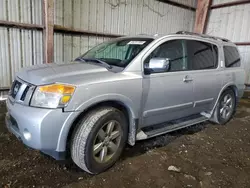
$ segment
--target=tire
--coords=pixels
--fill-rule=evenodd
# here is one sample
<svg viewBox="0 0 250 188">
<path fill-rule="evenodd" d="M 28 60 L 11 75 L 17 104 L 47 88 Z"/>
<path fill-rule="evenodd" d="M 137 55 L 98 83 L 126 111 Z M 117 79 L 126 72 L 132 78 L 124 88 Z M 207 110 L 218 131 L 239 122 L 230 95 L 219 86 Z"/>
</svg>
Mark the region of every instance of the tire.
<svg viewBox="0 0 250 188">
<path fill-rule="evenodd" d="M 92 174 L 97 174 L 102 172 L 113 166 L 120 156 L 122 152 L 127 141 L 128 135 L 128 127 L 126 119 L 122 112 L 112 107 L 101 107 L 103 108 L 96 109 L 88 113 L 83 119 L 79 121 L 73 133 L 71 143 L 71 155 L 72 159 L 76 165 L 85 171 Z M 112 132 L 109 132 L 113 126 Z M 119 137 L 118 134 L 119 131 Z"/>
<path fill-rule="evenodd" d="M 222 94 L 220 97 L 215 110 L 214 118 L 215 122 L 222 125 L 227 123 L 233 116 L 235 112 L 236 106 L 236 99 L 234 91 L 230 89 L 226 89 Z M 229 101 L 229 98 L 226 97 L 230 97 L 231 99 L 231 103 L 226 102 L 224 101 Z M 221 109 L 224 107 L 224 109 L 227 109 L 226 112 L 224 112 L 226 111 Z M 225 114 L 223 113 L 226 113 L 226 116 L 224 116 Z"/>
</svg>

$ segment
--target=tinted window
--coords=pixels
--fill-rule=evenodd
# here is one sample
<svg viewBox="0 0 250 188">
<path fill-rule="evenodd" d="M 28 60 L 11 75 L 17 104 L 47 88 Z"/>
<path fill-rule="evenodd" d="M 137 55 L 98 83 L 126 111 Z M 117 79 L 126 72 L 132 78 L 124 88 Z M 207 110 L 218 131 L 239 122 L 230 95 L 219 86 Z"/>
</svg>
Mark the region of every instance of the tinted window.
<svg viewBox="0 0 250 188">
<path fill-rule="evenodd" d="M 170 67 L 168 71 L 169 72 L 180 71 L 187 70 L 187 57 L 185 53 L 185 41 L 183 40 L 172 40 L 174 41 L 169 41 L 160 45 L 160 46 L 155 49 L 145 61 L 145 66 L 148 66 L 150 59 L 155 58 L 164 58 L 168 59 L 170 63 Z"/>
<path fill-rule="evenodd" d="M 213 69 L 217 67 L 218 63 L 218 51 L 217 46 L 214 45 L 209 43 L 198 41 L 187 40 L 188 50 L 188 57 L 191 71 L 192 70 Z"/>
<path fill-rule="evenodd" d="M 224 51 L 225 61 L 225 66 L 228 67 L 240 67 L 240 57 L 238 51 L 235 47 L 229 46 L 225 46 L 223 47 Z"/>
</svg>

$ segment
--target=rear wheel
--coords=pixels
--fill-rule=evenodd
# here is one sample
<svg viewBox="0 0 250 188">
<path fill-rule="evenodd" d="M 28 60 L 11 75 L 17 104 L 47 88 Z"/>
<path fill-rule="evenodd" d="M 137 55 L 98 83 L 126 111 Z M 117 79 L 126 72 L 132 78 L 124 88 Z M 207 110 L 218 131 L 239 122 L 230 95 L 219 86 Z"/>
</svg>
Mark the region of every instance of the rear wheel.
<svg viewBox="0 0 250 188">
<path fill-rule="evenodd" d="M 104 171 L 113 165 L 119 158 L 121 154 L 127 140 L 127 135 L 128 133 L 126 119 L 123 113 L 116 109 L 111 107 L 105 108 L 100 108 L 93 111 L 87 114 L 78 124 L 73 134 L 73 138 L 71 144 L 71 155 L 74 162 L 81 168 L 89 173 L 96 174 Z"/>
<path fill-rule="evenodd" d="M 216 109 L 215 114 L 216 122 L 220 124 L 224 124 L 228 122 L 232 117 L 234 113 L 236 104 L 235 96 L 234 92 L 230 89 L 228 89 L 224 91 L 219 100 Z"/>
</svg>

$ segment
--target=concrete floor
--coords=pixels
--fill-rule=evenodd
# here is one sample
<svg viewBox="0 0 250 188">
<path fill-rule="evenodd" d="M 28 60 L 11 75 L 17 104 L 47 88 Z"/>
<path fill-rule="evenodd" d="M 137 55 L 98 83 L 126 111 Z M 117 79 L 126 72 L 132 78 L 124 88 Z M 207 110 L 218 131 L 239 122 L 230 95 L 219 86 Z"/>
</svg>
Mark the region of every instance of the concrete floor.
<svg viewBox="0 0 250 188">
<path fill-rule="evenodd" d="M 196 187 L 209 188 L 214 187 L 237 188 L 250 187 L 250 99 L 246 99 L 241 101 L 240 105 L 234 118 L 226 125 L 213 125 L 208 122 L 185 129 L 151 139 L 139 142 L 133 147 L 127 146 L 121 158 L 113 168 L 99 175 L 92 176 L 78 169 L 75 165 L 70 162 L 58 162 L 48 157 L 42 155 L 38 152 L 27 148 L 22 144 L 13 136 L 6 131 L 3 119 L 5 110 L 2 104 L 0 108 L 0 187 L 62 187 L 64 186 L 68 188 L 88 187 L 93 188 L 102 187 L 106 188 L 111 187 L 136 187 L 143 188 L 148 187 L 159 188 L 186 187 Z M 168 170 L 169 166 L 173 166 L 177 168 L 179 172 Z"/>
</svg>

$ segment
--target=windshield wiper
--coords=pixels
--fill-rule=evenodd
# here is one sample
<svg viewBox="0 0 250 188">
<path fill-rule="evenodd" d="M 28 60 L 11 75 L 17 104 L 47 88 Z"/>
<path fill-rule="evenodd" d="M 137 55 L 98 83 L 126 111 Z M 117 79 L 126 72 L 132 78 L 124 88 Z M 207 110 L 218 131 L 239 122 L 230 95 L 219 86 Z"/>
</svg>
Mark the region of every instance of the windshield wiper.
<svg viewBox="0 0 250 188">
<path fill-rule="evenodd" d="M 105 62 L 99 59 L 91 58 L 87 58 L 79 57 L 74 60 L 76 61 L 89 62 L 89 61 L 99 63 L 105 65 L 103 66 L 110 68 L 108 69 L 112 69 L 112 66 Z"/>
</svg>

